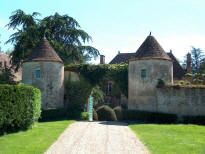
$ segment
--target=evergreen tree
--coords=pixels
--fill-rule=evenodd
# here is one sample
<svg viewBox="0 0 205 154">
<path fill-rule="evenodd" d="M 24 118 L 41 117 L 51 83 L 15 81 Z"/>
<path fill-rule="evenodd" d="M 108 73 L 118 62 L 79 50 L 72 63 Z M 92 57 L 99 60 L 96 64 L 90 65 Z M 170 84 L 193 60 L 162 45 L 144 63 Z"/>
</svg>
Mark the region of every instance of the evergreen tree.
<svg viewBox="0 0 205 154">
<path fill-rule="evenodd" d="M 99 51 L 93 47 L 84 45 L 86 43 L 93 40 L 91 38 L 84 30 L 80 29 L 79 23 L 73 18 L 67 15 L 59 15 L 57 12 L 53 15 L 46 17 L 42 19 L 36 18 L 41 14 L 34 12 L 31 14 L 26 14 L 21 10 L 17 10 L 9 17 L 10 21 L 8 25 L 8 29 L 13 29 L 18 31 L 11 35 L 7 43 L 11 43 L 14 44 L 14 49 L 11 54 L 12 58 L 12 64 L 16 66 L 17 69 L 20 66 L 22 61 L 26 59 L 32 50 L 43 37 L 46 37 L 50 43 L 54 48 L 65 64 L 78 63 L 88 61 L 92 58 L 99 56 Z"/>
</svg>

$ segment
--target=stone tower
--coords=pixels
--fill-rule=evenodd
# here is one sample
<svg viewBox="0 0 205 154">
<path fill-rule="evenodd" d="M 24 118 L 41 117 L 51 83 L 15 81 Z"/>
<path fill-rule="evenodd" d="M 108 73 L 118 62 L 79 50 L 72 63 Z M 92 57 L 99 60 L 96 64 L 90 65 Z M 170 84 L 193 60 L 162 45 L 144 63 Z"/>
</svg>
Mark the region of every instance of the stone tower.
<svg viewBox="0 0 205 154">
<path fill-rule="evenodd" d="M 42 107 L 43 109 L 52 108 L 59 108 L 64 106 L 64 66 L 63 62 L 49 43 L 47 39 L 43 38 L 36 47 L 31 53 L 26 61 L 25 60 L 23 64 L 22 81 L 23 83 L 29 85 L 36 87 L 40 89 L 42 94 Z"/>
<path fill-rule="evenodd" d="M 173 83 L 173 65 L 172 61 L 162 48 L 157 41 L 153 36 L 149 35 L 139 48 L 136 53 L 135 58 L 130 60 L 129 63 L 129 83 L 128 87 L 129 91 L 129 96 L 128 109 L 141 110 L 152 111 L 156 111 L 157 109 L 156 84 L 157 86 L 158 79 L 162 79 L 165 83 Z"/>
</svg>

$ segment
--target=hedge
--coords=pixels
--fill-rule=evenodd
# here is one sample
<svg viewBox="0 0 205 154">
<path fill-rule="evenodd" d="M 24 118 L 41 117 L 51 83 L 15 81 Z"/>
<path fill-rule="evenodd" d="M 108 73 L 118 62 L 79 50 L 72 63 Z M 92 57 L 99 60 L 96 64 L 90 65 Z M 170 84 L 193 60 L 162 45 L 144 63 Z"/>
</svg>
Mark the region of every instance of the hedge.
<svg viewBox="0 0 205 154">
<path fill-rule="evenodd" d="M 55 109 L 57 108 L 52 108 L 50 109 L 46 109 L 42 110 L 41 116 L 39 120 L 40 121 L 48 121 L 61 120 L 66 119 L 67 113 L 67 109 L 65 108 L 61 108 Z"/>
<path fill-rule="evenodd" d="M 113 109 L 106 105 L 103 105 L 101 106 L 96 110 L 98 115 L 98 120 L 103 121 L 117 121 L 116 115 Z"/>
<path fill-rule="evenodd" d="M 41 110 L 41 93 L 39 89 L 29 86 L 24 85 L 20 84 L 22 85 L 0 85 L 0 133 L 5 132 L 16 131 L 20 129 L 26 129 L 30 127 L 36 121 L 37 121 L 40 116 Z"/>
<path fill-rule="evenodd" d="M 123 110 L 123 120 L 134 121 L 144 122 L 153 123 L 173 123 L 177 122 L 178 117 L 177 116 L 176 114 L 171 114 L 155 112 L 140 111 L 136 110 Z"/>
</svg>

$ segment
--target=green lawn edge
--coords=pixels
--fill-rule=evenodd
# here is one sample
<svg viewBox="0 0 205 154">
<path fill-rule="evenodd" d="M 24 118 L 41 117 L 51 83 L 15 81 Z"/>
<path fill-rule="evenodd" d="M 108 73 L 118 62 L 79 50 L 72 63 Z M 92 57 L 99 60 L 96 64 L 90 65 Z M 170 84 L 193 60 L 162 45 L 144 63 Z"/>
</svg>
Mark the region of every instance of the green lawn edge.
<svg viewBox="0 0 205 154">
<path fill-rule="evenodd" d="M 205 126 L 195 125 L 172 124 L 167 125 L 163 124 L 129 124 L 129 126 L 139 138 L 148 149 L 149 150 L 151 154 L 204 154 L 205 152 Z"/>
<path fill-rule="evenodd" d="M 75 122 L 74 120 L 65 120 L 61 121 L 43 122 L 41 122 L 35 123 L 35 124 L 32 129 L 30 129 L 26 131 L 22 131 L 15 133 L 9 134 L 2 136 L 0 136 L 0 154 L 40 154 L 45 152 L 58 138 L 67 127 L 71 124 Z"/>
</svg>

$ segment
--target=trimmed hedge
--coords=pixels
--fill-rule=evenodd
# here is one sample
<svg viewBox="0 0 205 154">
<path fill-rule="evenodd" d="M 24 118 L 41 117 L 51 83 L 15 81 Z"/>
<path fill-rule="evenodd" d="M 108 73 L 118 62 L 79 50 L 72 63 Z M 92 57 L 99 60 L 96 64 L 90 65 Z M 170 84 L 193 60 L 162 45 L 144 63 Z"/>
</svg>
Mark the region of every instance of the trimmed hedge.
<svg viewBox="0 0 205 154">
<path fill-rule="evenodd" d="M 123 110 L 121 106 L 118 106 L 113 109 L 116 115 L 118 121 L 124 120 L 123 119 Z"/>
<path fill-rule="evenodd" d="M 4 132 L 17 131 L 21 129 L 26 129 L 30 127 L 36 121 L 37 121 L 40 116 L 41 110 L 41 93 L 39 89 L 21 84 L 17 85 L 0 85 L 0 130 L 2 134 Z"/>
<path fill-rule="evenodd" d="M 205 116 L 183 116 L 182 119 L 183 119 L 183 123 L 188 124 L 194 124 L 205 125 Z"/>
<path fill-rule="evenodd" d="M 132 110 L 123 110 L 123 120 L 136 121 L 142 122 L 155 123 L 173 123 L 177 122 L 178 117 L 176 116 L 178 115 L 172 114 L 161 113 L 153 112 L 142 111 Z"/>
<path fill-rule="evenodd" d="M 106 105 L 104 105 L 100 106 L 97 110 L 98 118 L 98 120 L 103 121 L 117 121 L 116 115 L 112 108 L 110 108 L 110 107 Z"/>
<path fill-rule="evenodd" d="M 55 109 L 57 108 L 54 108 L 50 109 L 42 110 L 41 116 L 39 120 L 40 121 L 48 121 L 59 120 L 66 119 L 67 113 L 67 109 L 65 108 L 61 108 Z"/>
</svg>

